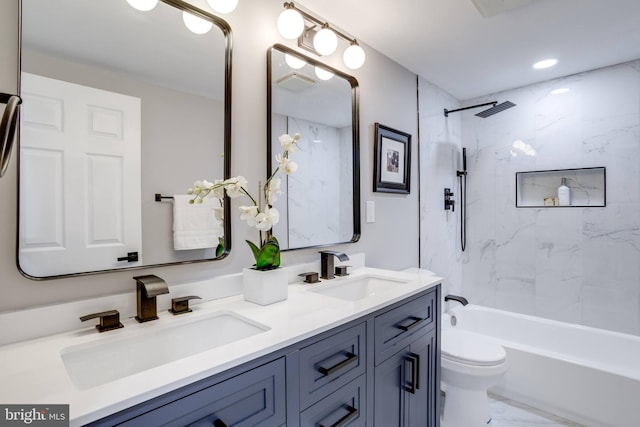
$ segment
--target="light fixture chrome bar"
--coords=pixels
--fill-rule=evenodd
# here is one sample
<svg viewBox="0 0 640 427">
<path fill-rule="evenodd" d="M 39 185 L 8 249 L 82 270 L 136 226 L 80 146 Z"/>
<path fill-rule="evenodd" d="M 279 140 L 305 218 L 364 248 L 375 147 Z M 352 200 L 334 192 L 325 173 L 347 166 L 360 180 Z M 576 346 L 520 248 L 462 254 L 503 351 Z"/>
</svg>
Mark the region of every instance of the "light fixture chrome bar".
<svg viewBox="0 0 640 427">
<path fill-rule="evenodd" d="M 331 26 L 328 22 L 324 21 L 324 22 L 305 11 L 299 8 L 292 2 L 285 2 L 283 6 L 287 9 L 293 9 L 299 12 L 305 20 L 313 22 L 317 24 L 323 28 L 329 28 L 338 36 L 350 44 L 358 44 L 355 38 L 350 37 L 334 27 Z"/>
</svg>

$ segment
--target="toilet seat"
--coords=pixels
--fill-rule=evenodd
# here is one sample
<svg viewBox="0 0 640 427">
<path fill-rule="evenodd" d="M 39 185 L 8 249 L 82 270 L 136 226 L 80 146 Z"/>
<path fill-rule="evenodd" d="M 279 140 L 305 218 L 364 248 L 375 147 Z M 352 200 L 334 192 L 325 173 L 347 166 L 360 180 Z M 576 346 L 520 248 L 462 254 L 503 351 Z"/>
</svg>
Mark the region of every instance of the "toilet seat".
<svg viewBox="0 0 640 427">
<path fill-rule="evenodd" d="M 442 358 L 467 365 L 480 366 L 494 366 L 502 364 L 506 361 L 506 353 L 503 347 L 493 341 L 488 337 L 475 334 L 465 331 L 447 328 L 442 330 L 441 351 Z"/>
</svg>

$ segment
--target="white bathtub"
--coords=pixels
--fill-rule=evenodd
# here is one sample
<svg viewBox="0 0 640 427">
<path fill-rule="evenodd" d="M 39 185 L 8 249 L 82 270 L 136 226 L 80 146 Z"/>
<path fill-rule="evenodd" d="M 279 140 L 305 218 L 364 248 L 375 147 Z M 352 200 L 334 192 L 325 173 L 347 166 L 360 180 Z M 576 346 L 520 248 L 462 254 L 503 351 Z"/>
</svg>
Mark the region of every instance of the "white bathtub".
<svg viewBox="0 0 640 427">
<path fill-rule="evenodd" d="M 477 306 L 470 304 L 464 307 L 458 305 L 449 312 L 455 316 L 457 322 L 455 327 L 492 337 L 505 347 L 507 354 L 508 370 L 503 380 L 489 391 L 547 411 L 587 426 L 600 427 L 640 427 L 640 337 Z M 444 327 L 449 327 L 445 317 Z"/>
</svg>

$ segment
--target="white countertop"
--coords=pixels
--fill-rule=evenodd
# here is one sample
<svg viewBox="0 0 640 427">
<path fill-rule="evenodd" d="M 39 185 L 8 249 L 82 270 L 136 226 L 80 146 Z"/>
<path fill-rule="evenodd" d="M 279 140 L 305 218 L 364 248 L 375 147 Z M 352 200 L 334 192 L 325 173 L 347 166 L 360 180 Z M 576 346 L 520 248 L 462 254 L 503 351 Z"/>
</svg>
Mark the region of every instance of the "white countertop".
<svg viewBox="0 0 640 427">
<path fill-rule="evenodd" d="M 121 319 L 125 328 L 99 334 L 91 322 L 81 329 L 7 345 L 0 347 L 0 381 L 4 385 L 0 393 L 0 401 L 4 404 L 70 404 L 70 426 L 79 426 L 101 418 L 280 349 L 370 313 L 408 297 L 434 287 L 441 282 L 441 278 L 432 275 L 409 272 L 395 272 L 362 267 L 346 278 L 337 278 L 330 282 L 337 284 L 342 280 L 352 279 L 365 274 L 392 274 L 409 281 L 388 291 L 354 302 L 346 301 L 309 291 L 313 286 L 298 284 L 289 284 L 288 299 L 268 306 L 262 306 L 244 301 L 242 295 L 213 300 L 194 305 L 192 313 L 175 317 L 166 311 L 159 312 L 160 319 L 141 324 L 130 318 Z M 206 316 L 218 311 L 231 311 L 268 327 L 267 331 L 120 379 L 84 390 L 77 388 L 69 377 L 61 357 L 61 351 L 71 346 L 149 331 L 190 321 L 199 316 Z"/>
</svg>

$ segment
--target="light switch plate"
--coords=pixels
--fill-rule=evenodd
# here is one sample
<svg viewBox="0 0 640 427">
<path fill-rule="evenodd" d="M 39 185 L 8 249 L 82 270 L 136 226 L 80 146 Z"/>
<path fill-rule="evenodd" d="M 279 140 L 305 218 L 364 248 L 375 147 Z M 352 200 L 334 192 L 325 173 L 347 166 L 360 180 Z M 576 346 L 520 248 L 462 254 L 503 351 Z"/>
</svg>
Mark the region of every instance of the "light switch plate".
<svg viewBox="0 0 640 427">
<path fill-rule="evenodd" d="M 375 202 L 373 201 L 367 201 L 366 204 L 366 222 L 369 223 L 374 223 L 375 221 Z"/>
</svg>

